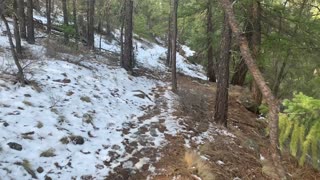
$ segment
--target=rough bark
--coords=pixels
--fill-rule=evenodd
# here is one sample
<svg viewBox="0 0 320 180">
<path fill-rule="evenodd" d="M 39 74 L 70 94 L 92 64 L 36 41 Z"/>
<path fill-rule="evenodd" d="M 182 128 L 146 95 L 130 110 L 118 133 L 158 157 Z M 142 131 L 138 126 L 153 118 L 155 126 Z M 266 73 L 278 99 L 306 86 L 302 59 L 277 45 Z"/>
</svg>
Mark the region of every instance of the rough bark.
<svg viewBox="0 0 320 180">
<path fill-rule="evenodd" d="M 210 0 L 208 0 L 207 5 L 207 47 L 207 62 L 208 60 L 207 67 L 207 76 L 210 82 L 216 82 L 216 77 L 214 69 L 215 69 L 214 66 L 213 47 L 213 34 L 214 32 L 212 18 L 212 1 Z"/>
<path fill-rule="evenodd" d="M 247 65 L 249 70 L 257 84 L 263 95 L 269 107 L 269 122 L 270 144 L 270 151 L 274 166 L 277 171 L 277 175 L 279 179 L 285 178 L 285 172 L 283 167 L 281 163 L 281 159 L 280 154 L 278 147 L 278 124 L 279 116 L 278 118 L 279 109 L 279 105 L 278 101 L 272 93 L 257 65 L 250 51 L 250 50 L 247 38 L 242 33 L 239 28 L 238 23 L 233 12 L 233 8 L 231 2 L 228 0 L 219 0 L 226 14 L 227 14 L 229 23 L 233 33 L 237 40 L 240 47 L 241 54 L 245 61 Z"/>
<path fill-rule="evenodd" d="M 17 14 L 18 14 L 17 0 L 13 0 L 13 5 L 14 13 L 12 15 L 13 22 L 14 28 L 14 34 L 16 46 L 16 51 L 19 57 L 20 56 L 22 55 L 22 50 L 20 34 L 19 29 Z"/>
<path fill-rule="evenodd" d="M 35 42 L 34 28 L 33 15 L 33 0 L 27 0 L 27 42 L 30 44 L 34 44 Z"/>
<path fill-rule="evenodd" d="M 229 69 L 231 45 L 232 38 L 231 33 L 232 35 L 230 27 L 228 23 L 228 19 L 226 15 L 224 15 L 224 25 L 222 34 L 222 38 L 220 48 L 220 57 L 218 63 L 217 84 L 217 88 L 215 106 L 215 110 L 214 119 L 217 123 L 227 127 L 228 102 L 228 98 L 229 78 Z"/>
<path fill-rule="evenodd" d="M 16 53 L 15 47 L 13 43 L 13 40 L 11 32 L 7 21 L 5 17 L 3 16 L 5 15 L 1 15 L 1 19 L 2 19 L 4 23 L 8 33 L 7 34 L 9 42 L 12 55 L 16 66 L 18 70 L 17 77 L 17 79 L 20 83 L 24 85 L 25 84 L 25 80 L 24 76 L 23 69 L 20 64 L 17 52 Z"/>
<path fill-rule="evenodd" d="M 125 0 L 125 17 L 124 30 L 124 34 L 123 61 L 123 66 L 127 71 L 132 72 L 133 66 L 133 0 Z"/>
<path fill-rule="evenodd" d="M 47 31 L 46 31 L 49 35 L 51 31 L 52 22 L 51 24 L 51 8 L 52 10 L 51 3 L 52 5 L 51 0 L 46 0 L 46 11 L 47 25 Z"/>
<path fill-rule="evenodd" d="M 64 43 L 68 43 L 69 41 L 69 35 L 67 31 L 67 29 L 69 25 L 68 11 L 67 8 L 67 0 L 62 0 L 62 6 L 63 14 L 63 18 L 64 22 L 63 20 L 64 28 L 65 28 L 64 31 Z"/>
<path fill-rule="evenodd" d="M 26 34 L 26 22 L 25 9 L 24 0 L 19 0 L 17 1 L 18 3 L 18 18 L 19 22 L 20 34 L 21 38 L 22 38 L 26 39 L 27 35 Z"/>
<path fill-rule="evenodd" d="M 171 63 L 172 83 L 172 91 L 175 92 L 177 91 L 177 85 L 176 68 L 176 59 L 177 41 L 177 18 L 178 4 L 178 0 L 172 0 L 172 5 L 173 3 L 172 10 L 172 29 L 171 46 Z"/>
<path fill-rule="evenodd" d="M 95 0 L 88 0 L 88 18 L 87 16 L 88 23 L 87 27 L 88 31 L 87 30 L 88 36 L 87 34 L 88 38 L 88 44 L 87 44 L 89 48 L 90 49 L 94 50 L 94 24 L 95 8 Z"/>
</svg>

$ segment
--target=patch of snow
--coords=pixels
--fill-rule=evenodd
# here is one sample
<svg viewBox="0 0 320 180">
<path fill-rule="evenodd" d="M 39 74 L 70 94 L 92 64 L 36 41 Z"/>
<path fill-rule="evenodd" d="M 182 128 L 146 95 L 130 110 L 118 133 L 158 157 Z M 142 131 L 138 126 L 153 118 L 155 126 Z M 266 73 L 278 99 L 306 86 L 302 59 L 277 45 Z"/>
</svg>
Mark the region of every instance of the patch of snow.
<svg viewBox="0 0 320 180">
<path fill-rule="evenodd" d="M 219 160 L 216 162 L 218 165 L 224 165 L 225 163 L 223 161 Z"/>
</svg>

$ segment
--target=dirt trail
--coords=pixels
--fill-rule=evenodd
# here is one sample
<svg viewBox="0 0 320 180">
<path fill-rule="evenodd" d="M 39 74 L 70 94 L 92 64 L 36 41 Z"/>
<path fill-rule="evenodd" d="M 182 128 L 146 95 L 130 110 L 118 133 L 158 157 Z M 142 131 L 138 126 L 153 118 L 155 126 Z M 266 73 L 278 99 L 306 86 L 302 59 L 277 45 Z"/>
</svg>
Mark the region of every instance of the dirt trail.
<svg viewBox="0 0 320 180">
<path fill-rule="evenodd" d="M 165 124 L 166 120 L 161 114 L 164 113 L 169 113 L 169 108 L 165 98 L 163 97 L 168 87 L 159 86 L 154 89 L 157 105 L 151 109 L 143 116 L 139 118 L 141 124 L 133 127 L 142 132 L 141 137 L 145 133 L 153 129 L 157 129 L 159 133 L 163 134 L 168 142 L 164 147 L 160 149 L 152 143 L 148 144 L 151 141 L 146 140 L 145 144 L 138 142 L 127 143 L 127 148 L 132 149 L 136 148 L 138 144 L 145 146 L 134 154 L 131 159 L 135 164 L 142 158 L 150 158 L 150 164 L 143 166 L 141 171 L 130 171 L 124 168 L 123 164 L 115 168 L 115 173 L 107 177 L 107 179 L 117 180 L 123 179 L 130 180 L 142 180 L 146 179 L 161 180 L 196 180 L 200 178 L 204 180 L 223 179 L 272 179 L 272 175 L 273 169 L 268 167 L 268 162 L 261 162 L 261 157 L 268 159 L 268 138 L 265 131 L 266 123 L 264 120 L 257 120 L 257 116 L 249 111 L 239 103 L 239 98 L 247 93 L 242 87 L 232 87 L 230 88 L 228 129 L 215 125 L 212 119 L 213 115 L 215 95 L 216 88 L 214 83 L 210 83 L 180 75 L 178 76 L 179 90 L 178 94 L 180 101 L 175 105 L 173 113 L 174 118 L 183 129 L 175 135 L 170 135 Z M 293 179 L 315 179 L 320 178 L 320 175 L 308 167 L 304 168 L 299 168 L 295 160 L 285 155 L 283 162 L 287 170 L 291 175 Z M 142 121 L 148 121 L 154 117 L 158 118 L 158 123 L 144 126 Z M 160 77 L 153 74 L 150 78 Z"/>
</svg>

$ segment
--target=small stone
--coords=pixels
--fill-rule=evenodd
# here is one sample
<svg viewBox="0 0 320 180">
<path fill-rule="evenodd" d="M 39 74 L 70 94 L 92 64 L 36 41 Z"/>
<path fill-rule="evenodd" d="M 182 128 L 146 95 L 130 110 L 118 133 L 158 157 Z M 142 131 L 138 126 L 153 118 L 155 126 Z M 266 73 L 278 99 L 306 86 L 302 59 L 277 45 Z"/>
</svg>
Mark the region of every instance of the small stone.
<svg viewBox="0 0 320 180">
<path fill-rule="evenodd" d="M 72 143 L 76 145 L 80 145 L 84 144 L 84 138 L 80 136 L 71 136 L 69 137 Z"/>
<path fill-rule="evenodd" d="M 29 94 L 24 94 L 25 97 L 31 97 L 31 95 Z"/>
<path fill-rule="evenodd" d="M 120 150 L 122 148 L 118 145 L 113 145 L 112 148 L 114 150 Z"/>
<path fill-rule="evenodd" d="M 22 149 L 22 145 L 19 144 L 14 142 L 9 142 L 7 145 L 12 149 L 19 151 L 23 150 Z"/>
<path fill-rule="evenodd" d="M 45 178 L 45 180 L 52 180 L 52 178 L 46 175 Z"/>
<path fill-rule="evenodd" d="M 5 122 L 3 124 L 4 128 L 5 127 L 9 126 L 9 123 Z"/>
<path fill-rule="evenodd" d="M 37 170 L 38 173 L 40 173 L 44 172 L 44 169 L 42 167 L 38 167 Z"/>
</svg>

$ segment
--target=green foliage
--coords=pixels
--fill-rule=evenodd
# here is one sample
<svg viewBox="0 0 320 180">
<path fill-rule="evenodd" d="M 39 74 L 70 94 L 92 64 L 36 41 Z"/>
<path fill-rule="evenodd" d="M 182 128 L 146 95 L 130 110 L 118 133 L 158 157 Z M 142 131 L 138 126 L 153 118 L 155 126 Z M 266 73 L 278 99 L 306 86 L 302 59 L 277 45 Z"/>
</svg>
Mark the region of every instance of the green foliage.
<svg viewBox="0 0 320 180">
<path fill-rule="evenodd" d="M 298 93 L 300 94 L 295 94 L 293 100 L 285 100 L 283 104 L 286 108 L 284 112 L 280 114 L 279 128 L 280 132 L 279 140 L 280 148 L 283 152 L 288 145 L 291 155 L 299 159 L 300 165 L 303 165 L 309 157 L 314 167 L 319 169 L 320 167 L 319 159 L 320 159 L 319 153 L 320 137 L 320 99 L 316 99 L 307 96 L 302 93 Z"/>
<path fill-rule="evenodd" d="M 73 37 L 73 35 L 74 37 L 76 33 L 75 30 L 74 26 L 70 25 L 63 25 L 59 26 L 61 27 L 63 32 L 68 34 L 68 35 Z"/>
<path fill-rule="evenodd" d="M 264 116 L 266 116 L 269 111 L 268 105 L 266 104 L 261 104 L 259 107 L 259 113 L 263 115 Z"/>
</svg>

